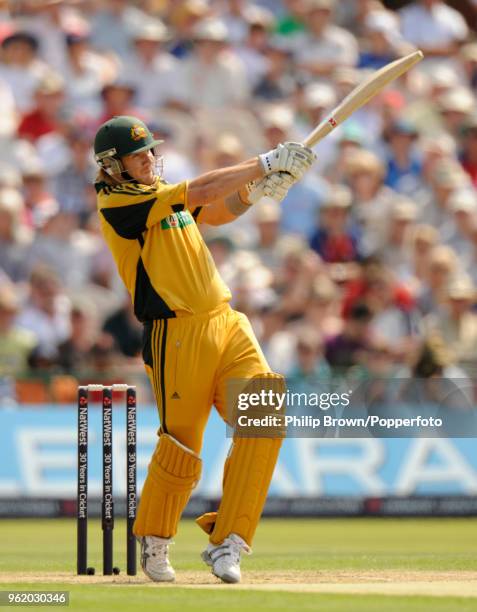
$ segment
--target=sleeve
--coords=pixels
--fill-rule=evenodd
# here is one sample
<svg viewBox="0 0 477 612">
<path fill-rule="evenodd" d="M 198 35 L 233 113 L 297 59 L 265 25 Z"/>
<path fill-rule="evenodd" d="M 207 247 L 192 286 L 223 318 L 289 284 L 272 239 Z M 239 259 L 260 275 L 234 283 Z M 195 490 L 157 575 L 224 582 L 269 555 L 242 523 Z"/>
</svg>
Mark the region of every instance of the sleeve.
<svg viewBox="0 0 477 612">
<path fill-rule="evenodd" d="M 139 239 L 142 233 L 156 224 L 169 215 L 185 209 L 187 205 L 187 181 L 178 184 L 170 185 L 161 182 L 156 186 L 150 187 L 128 183 L 114 187 L 105 187 L 98 196 L 98 203 L 99 211 L 107 222 L 120 237 L 127 239 Z"/>
<path fill-rule="evenodd" d="M 203 211 L 203 206 L 197 206 L 192 209 L 190 209 L 190 211 L 195 222 L 198 224 L 202 222 L 200 218 L 201 214 L 202 209 Z"/>
</svg>

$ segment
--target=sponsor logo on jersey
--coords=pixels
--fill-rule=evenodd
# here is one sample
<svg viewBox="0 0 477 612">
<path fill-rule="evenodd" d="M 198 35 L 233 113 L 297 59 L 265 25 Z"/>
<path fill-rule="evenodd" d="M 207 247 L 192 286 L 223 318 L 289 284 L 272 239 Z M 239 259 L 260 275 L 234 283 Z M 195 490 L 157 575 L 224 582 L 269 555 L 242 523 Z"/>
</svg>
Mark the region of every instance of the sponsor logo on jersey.
<svg viewBox="0 0 477 612">
<path fill-rule="evenodd" d="M 131 137 L 134 141 L 138 141 L 142 139 L 147 137 L 147 135 L 146 131 L 144 127 L 140 125 L 133 125 L 131 129 Z"/>
<path fill-rule="evenodd" d="M 193 219 L 189 211 L 181 211 L 168 216 L 161 220 L 161 229 L 165 230 L 168 229 L 175 229 L 182 228 L 188 225 L 193 223 Z"/>
</svg>

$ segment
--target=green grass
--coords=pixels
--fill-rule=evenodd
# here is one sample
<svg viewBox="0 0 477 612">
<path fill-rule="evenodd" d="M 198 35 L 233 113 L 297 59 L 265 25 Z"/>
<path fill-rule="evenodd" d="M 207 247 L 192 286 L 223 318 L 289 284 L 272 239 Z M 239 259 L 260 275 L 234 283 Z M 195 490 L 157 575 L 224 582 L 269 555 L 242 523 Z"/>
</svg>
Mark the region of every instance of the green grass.
<svg viewBox="0 0 477 612">
<path fill-rule="evenodd" d="M 254 554 L 243 561 L 244 575 L 248 571 L 329 570 L 411 570 L 444 571 L 477 570 L 477 519 L 401 519 L 273 520 L 261 521 L 254 544 Z M 350 595 L 247 591 L 227 586 L 216 590 L 173 588 L 157 590 L 160 586 L 86 584 L 82 585 L 38 584 L 2 584 L 1 589 L 43 589 L 68 590 L 71 594 L 70 609 L 126 612 L 140 607 L 140 612 L 147 610 L 195 610 L 199 609 L 222 610 L 285 610 L 366 611 L 477 610 L 477 599 L 449 597 L 410 597 L 375 595 Z M 74 520 L 1 520 L 0 525 L 0 572 L 75 572 L 75 557 L 76 533 Z M 199 553 L 206 543 L 206 537 L 192 521 L 183 521 L 170 556 L 177 571 L 185 570 L 208 571 L 200 560 Z M 101 570 L 101 534 L 99 521 L 91 521 L 89 537 L 89 564 Z M 118 520 L 115 529 L 115 562 L 124 570 L 125 548 L 125 523 Z"/>
<path fill-rule="evenodd" d="M 255 554 L 245 559 L 244 566 L 249 569 L 258 570 L 407 569 L 436 570 L 477 570 L 477 519 L 372 519 L 276 520 L 270 519 L 261 521 L 254 543 Z M 1 520 L 0 525 L 0 571 L 74 571 L 75 563 L 76 529 L 74 520 Z M 204 568 L 198 554 L 207 542 L 205 534 L 191 521 L 183 521 L 170 553 L 177 570 L 198 570 Z M 99 568 L 102 559 L 100 521 L 90 521 L 89 534 L 89 563 Z M 125 523 L 119 520 L 115 524 L 115 556 L 124 567 L 125 547 Z"/>
<path fill-rule="evenodd" d="M 350 595 L 259 592 L 232 591 L 233 587 L 224 587 L 224 592 L 199 589 L 193 591 L 182 588 L 168 589 L 142 589 L 138 587 L 128 587 L 126 593 L 123 587 L 110 587 L 85 585 L 55 584 L 54 590 L 67 590 L 70 594 L 70 602 L 68 607 L 59 607 L 58 610 L 71 610 L 111 612 L 129 612 L 134 609 L 143 612 L 165 611 L 170 612 L 185 612 L 189 610 L 210 610 L 210 612 L 228 612 L 229 610 L 272 611 L 320 610 L 326 612 L 428 612 L 476 612 L 477 602 L 471 599 L 452 597 L 416 597 L 373 595 Z M 51 584 L 23 584 L 21 589 L 44 590 L 52 590 Z M 2 585 L 2 589 L 18 590 L 19 584 Z"/>
</svg>

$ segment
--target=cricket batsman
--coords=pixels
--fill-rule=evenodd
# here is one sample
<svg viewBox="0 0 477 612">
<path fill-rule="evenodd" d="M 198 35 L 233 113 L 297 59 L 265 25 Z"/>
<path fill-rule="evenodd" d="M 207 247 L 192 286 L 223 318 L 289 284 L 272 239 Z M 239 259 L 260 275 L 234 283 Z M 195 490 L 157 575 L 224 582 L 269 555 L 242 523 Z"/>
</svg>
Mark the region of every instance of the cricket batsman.
<svg viewBox="0 0 477 612">
<path fill-rule="evenodd" d="M 143 360 L 156 398 L 160 421 L 158 442 L 151 459 L 141 496 L 134 531 L 141 544 L 141 561 L 144 572 L 153 582 L 174 581 L 175 574 L 168 558 L 168 546 L 176 532 L 181 515 L 201 474 L 200 452 L 204 430 L 213 404 L 226 421 L 226 385 L 228 379 L 244 379 L 278 393 L 284 389 L 284 378 L 270 370 L 246 316 L 230 308 L 231 293 L 218 273 L 196 224 L 223 225 L 245 213 L 264 195 L 281 202 L 292 184 L 300 179 L 315 159 L 314 152 L 300 144 L 287 142 L 268 152 L 233 166 L 215 170 L 179 184 L 169 184 L 162 179 L 162 160 L 157 148 L 160 144 L 141 120 L 130 116 L 117 116 L 104 123 L 97 132 L 94 144 L 95 158 L 100 168 L 96 181 L 97 205 L 104 237 L 113 255 L 120 275 L 131 296 L 136 317 L 144 324 Z M 240 557 L 242 552 L 250 552 L 255 531 L 261 515 L 281 444 L 281 438 L 234 438 L 224 469 L 223 496 L 217 512 L 207 513 L 196 520 L 209 537 L 209 543 L 201 558 L 223 582 L 240 582 Z"/>
</svg>

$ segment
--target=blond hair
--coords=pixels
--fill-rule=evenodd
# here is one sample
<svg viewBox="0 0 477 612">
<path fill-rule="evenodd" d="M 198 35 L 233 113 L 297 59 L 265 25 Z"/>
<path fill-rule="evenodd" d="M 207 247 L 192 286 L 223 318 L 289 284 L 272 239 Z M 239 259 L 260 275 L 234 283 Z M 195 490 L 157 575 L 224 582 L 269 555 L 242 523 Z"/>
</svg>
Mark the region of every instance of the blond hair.
<svg viewBox="0 0 477 612">
<path fill-rule="evenodd" d="M 121 181 L 108 174 L 105 170 L 101 169 L 100 169 L 97 174 L 95 178 L 95 183 L 101 183 L 101 182 L 105 183 L 110 186 L 115 186 L 121 183 Z"/>
</svg>

